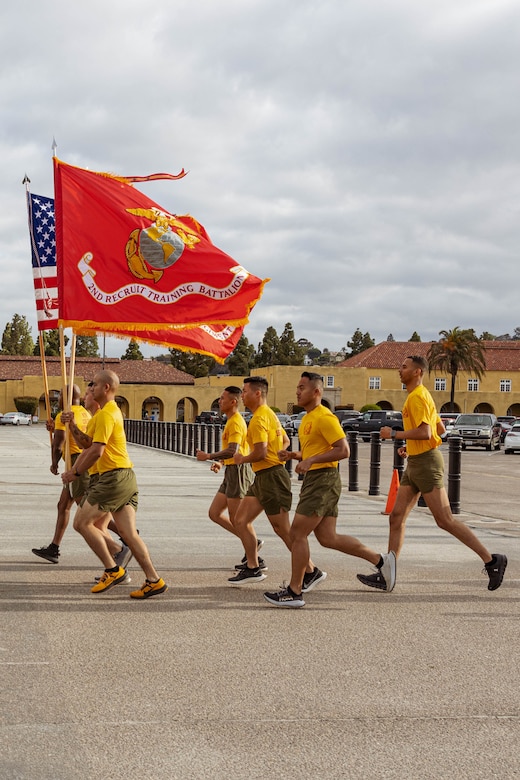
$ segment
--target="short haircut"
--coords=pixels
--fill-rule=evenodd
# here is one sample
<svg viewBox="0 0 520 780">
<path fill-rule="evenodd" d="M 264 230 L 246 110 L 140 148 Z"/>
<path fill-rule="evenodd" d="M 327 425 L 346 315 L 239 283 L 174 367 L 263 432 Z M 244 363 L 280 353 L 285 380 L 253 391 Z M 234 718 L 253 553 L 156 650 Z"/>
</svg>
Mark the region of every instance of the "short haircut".
<svg viewBox="0 0 520 780">
<path fill-rule="evenodd" d="M 300 378 L 306 378 L 312 383 L 315 388 L 323 389 L 323 376 L 317 373 L 307 371 L 303 371 Z"/>
<path fill-rule="evenodd" d="M 114 372 L 107 369 L 103 369 L 97 374 L 102 384 L 108 384 L 113 392 L 117 391 L 120 383 L 118 375 Z"/>
<path fill-rule="evenodd" d="M 257 390 L 261 391 L 262 395 L 265 396 L 267 395 L 269 385 L 266 377 L 256 376 L 244 378 L 244 384 L 249 384 L 255 392 Z"/>
<path fill-rule="evenodd" d="M 237 386 L 228 386 L 224 388 L 225 393 L 226 392 L 230 395 L 236 398 L 237 402 L 240 399 L 241 395 L 241 389 Z"/>
<path fill-rule="evenodd" d="M 411 355 L 406 358 L 410 360 L 423 371 L 423 373 L 428 371 L 428 363 L 426 359 L 422 356 L 415 355 Z"/>
</svg>

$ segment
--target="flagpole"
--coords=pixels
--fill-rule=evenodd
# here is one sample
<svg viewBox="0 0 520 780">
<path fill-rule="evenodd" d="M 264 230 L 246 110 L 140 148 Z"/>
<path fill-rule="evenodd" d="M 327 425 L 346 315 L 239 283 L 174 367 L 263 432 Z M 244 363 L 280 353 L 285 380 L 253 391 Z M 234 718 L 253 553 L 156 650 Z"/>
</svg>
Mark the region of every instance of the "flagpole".
<svg viewBox="0 0 520 780">
<path fill-rule="evenodd" d="M 64 329 L 61 324 L 59 327 L 60 351 L 62 387 L 62 399 L 63 411 L 66 412 L 70 411 L 69 396 L 67 392 L 67 378 L 64 334 Z M 69 436 L 69 424 L 65 423 L 65 430 L 64 455 L 66 470 L 70 470 L 71 466 L 71 458 Z"/>
</svg>

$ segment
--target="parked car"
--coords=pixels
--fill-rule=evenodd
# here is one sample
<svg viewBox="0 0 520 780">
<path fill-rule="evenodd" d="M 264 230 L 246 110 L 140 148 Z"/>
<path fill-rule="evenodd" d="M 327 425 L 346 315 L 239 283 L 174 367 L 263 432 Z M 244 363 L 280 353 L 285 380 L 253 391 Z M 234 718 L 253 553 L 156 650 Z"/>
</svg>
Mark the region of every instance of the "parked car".
<svg viewBox="0 0 520 780">
<path fill-rule="evenodd" d="M 502 432 L 501 441 L 504 442 L 506 434 L 510 431 L 513 425 L 519 421 L 515 416 L 497 416 L 497 421 L 501 424 Z"/>
<path fill-rule="evenodd" d="M 294 421 L 292 420 L 290 415 L 282 413 L 276 413 L 276 415 L 288 436 L 292 436 L 295 435 L 296 431 L 294 427 Z"/>
<path fill-rule="evenodd" d="M 297 434 L 302 420 L 305 415 L 308 412 L 304 411 L 303 411 L 294 416 L 293 414 L 292 419 L 293 427 L 295 431 L 295 434 Z"/>
<path fill-rule="evenodd" d="M 370 434 L 374 431 L 378 431 L 383 427 L 388 426 L 394 429 L 403 430 L 403 426 L 402 413 L 391 410 L 370 410 L 365 412 L 356 418 L 348 418 L 342 422 L 342 429 L 347 433 L 350 431 L 357 431 L 365 442 L 370 441 Z"/>
<path fill-rule="evenodd" d="M 520 451 L 520 421 L 517 421 L 506 434 L 504 441 L 504 451 L 506 455 L 512 454 L 516 451 Z"/>
<path fill-rule="evenodd" d="M 0 417 L 0 424 L 5 425 L 32 425 L 32 416 L 24 413 L 18 412 L 9 412 Z"/>
<path fill-rule="evenodd" d="M 466 449 L 466 446 L 478 446 L 485 447 L 488 451 L 501 449 L 501 426 L 494 414 L 474 413 L 464 414 L 460 414 L 453 426 L 448 438 L 456 435 L 462 437 L 462 449 Z"/>
<path fill-rule="evenodd" d="M 338 419 L 340 423 L 347 419 L 354 419 L 360 417 L 361 413 L 357 411 L 348 409 L 338 409 L 333 412 Z"/>
<path fill-rule="evenodd" d="M 195 423 L 210 424 L 223 424 L 224 420 L 218 411 L 204 411 L 195 417 Z"/>
</svg>

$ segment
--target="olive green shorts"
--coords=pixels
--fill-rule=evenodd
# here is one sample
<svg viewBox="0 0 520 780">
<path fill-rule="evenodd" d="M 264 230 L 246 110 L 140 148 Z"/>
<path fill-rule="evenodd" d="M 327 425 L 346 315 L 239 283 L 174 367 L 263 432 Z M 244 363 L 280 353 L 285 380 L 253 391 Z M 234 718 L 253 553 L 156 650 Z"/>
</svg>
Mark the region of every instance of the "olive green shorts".
<svg viewBox="0 0 520 780">
<path fill-rule="evenodd" d="M 89 485 L 89 476 L 88 472 L 83 472 L 80 477 L 69 483 L 70 487 L 70 494 L 75 501 L 79 503 L 82 498 L 86 493 Z M 74 469 L 74 465 L 80 454 L 81 453 L 76 453 L 71 456 L 71 465 Z"/>
<path fill-rule="evenodd" d="M 305 475 L 301 488 L 299 500 L 295 513 L 310 517 L 314 516 L 323 517 L 338 517 L 338 504 L 342 489 L 341 477 L 338 468 L 328 467 L 309 471 Z"/>
<path fill-rule="evenodd" d="M 95 479 L 96 474 L 90 481 L 87 494 L 83 498 L 81 505 L 86 500 L 93 506 L 98 505 L 101 510 L 112 513 L 120 511 L 125 505 L 131 505 L 136 511 L 138 504 L 138 491 L 137 482 L 133 468 L 123 468 L 108 471 L 101 474 Z"/>
<path fill-rule="evenodd" d="M 255 472 L 255 478 L 246 495 L 255 497 L 259 502 L 267 515 L 276 515 L 283 511 L 290 511 L 292 503 L 291 481 L 287 469 L 282 465 L 278 465 Z"/>
<path fill-rule="evenodd" d="M 249 488 L 254 480 L 254 474 L 250 463 L 245 463 L 240 465 L 232 464 L 225 466 L 224 478 L 219 488 L 218 492 L 223 494 L 228 498 L 236 498 L 241 499 L 246 495 Z"/>
<path fill-rule="evenodd" d="M 416 493 L 420 493 L 424 495 L 429 493 L 435 488 L 444 488 L 444 459 L 438 448 L 413 456 L 408 456 L 407 466 L 402 478 L 400 484 L 412 487 Z"/>
</svg>

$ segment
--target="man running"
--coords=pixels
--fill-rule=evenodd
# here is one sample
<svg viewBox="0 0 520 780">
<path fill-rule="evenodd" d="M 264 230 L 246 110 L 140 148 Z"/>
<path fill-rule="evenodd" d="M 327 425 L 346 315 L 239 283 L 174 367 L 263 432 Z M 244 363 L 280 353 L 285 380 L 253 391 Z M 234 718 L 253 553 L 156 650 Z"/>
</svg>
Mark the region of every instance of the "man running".
<svg viewBox="0 0 520 780">
<path fill-rule="evenodd" d="M 322 402 L 323 390 L 323 379 L 319 374 L 303 371 L 296 391 L 297 403 L 306 410 L 299 429 L 301 452 L 286 451 L 278 453 L 283 460 L 294 459 L 298 461 L 296 472 L 304 475 L 298 504 L 291 528 L 291 546 L 292 570 L 290 584 L 279 591 L 264 593 L 264 597 L 272 606 L 299 608 L 305 605 L 302 593 L 306 568 L 310 553 L 308 539 L 312 531 L 322 546 L 365 559 L 376 566 L 388 591 L 392 590 L 395 580 L 395 555 L 391 553 L 381 555 L 365 546 L 354 537 L 337 533 L 336 526 L 339 500 L 342 488 L 338 462 L 349 456 L 349 447 L 338 419 Z"/>
<path fill-rule="evenodd" d="M 389 517 L 389 550 L 393 550 L 398 558 L 404 541 L 406 520 L 421 493 L 439 528 L 448 532 L 476 553 L 485 564 L 485 571 L 489 579 L 488 590 L 495 590 L 501 586 L 507 564 L 507 557 L 501 553 L 490 554 L 467 525 L 453 517 L 444 484 L 444 460 L 438 448 L 442 442 L 437 430 L 438 416 L 432 396 L 423 384 L 423 377 L 428 368 L 427 360 L 421 356 L 409 356 L 403 362 L 399 371 L 401 382 L 405 385 L 408 394 L 403 409 L 404 431 L 394 430 L 389 427 L 383 427 L 380 432 L 381 438 L 403 440 L 407 445 L 407 466 L 398 490 L 394 507 Z M 356 575 L 362 583 L 372 588 L 386 589 L 380 571 L 370 575 Z"/>
</svg>

